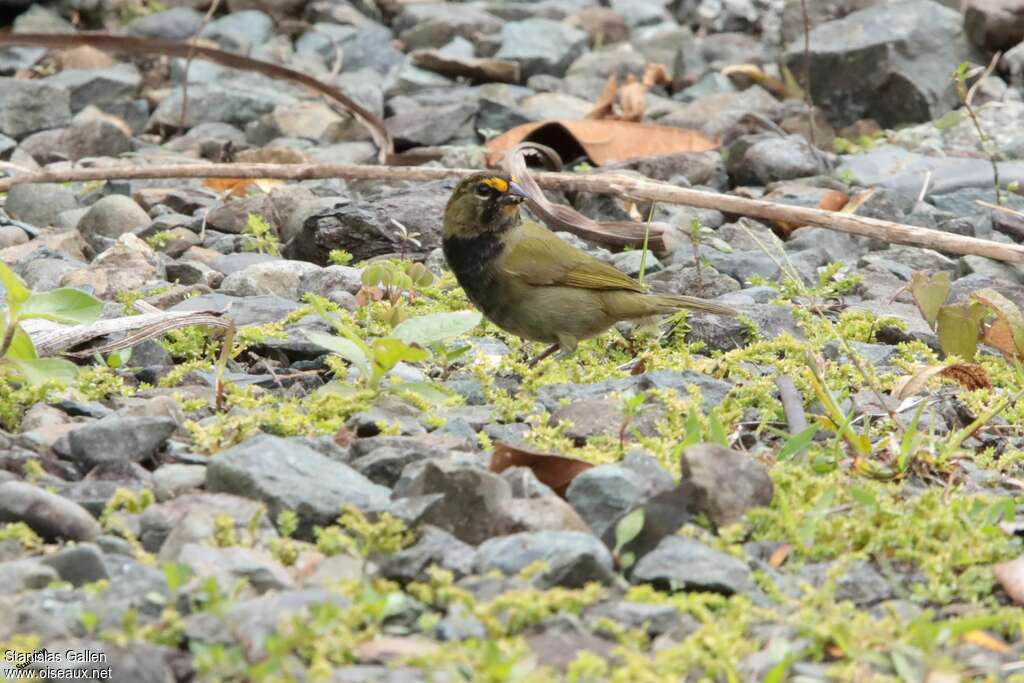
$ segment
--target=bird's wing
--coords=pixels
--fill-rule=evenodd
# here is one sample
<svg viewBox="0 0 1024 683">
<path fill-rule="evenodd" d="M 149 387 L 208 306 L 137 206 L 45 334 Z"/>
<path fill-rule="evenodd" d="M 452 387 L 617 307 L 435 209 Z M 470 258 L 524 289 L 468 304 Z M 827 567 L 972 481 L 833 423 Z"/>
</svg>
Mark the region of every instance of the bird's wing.
<svg viewBox="0 0 1024 683">
<path fill-rule="evenodd" d="M 566 286 L 587 289 L 645 291 L 640 284 L 617 269 L 566 243 L 548 229 L 531 221 L 524 220 L 515 237 L 507 244 L 501 266 L 509 274 L 522 278 L 524 282 L 537 286 Z"/>
</svg>

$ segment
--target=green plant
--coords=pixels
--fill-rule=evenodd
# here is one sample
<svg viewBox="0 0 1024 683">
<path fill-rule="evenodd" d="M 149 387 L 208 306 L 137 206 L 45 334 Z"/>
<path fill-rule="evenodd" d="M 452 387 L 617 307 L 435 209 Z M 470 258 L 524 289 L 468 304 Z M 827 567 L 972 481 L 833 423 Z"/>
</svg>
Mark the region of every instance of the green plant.
<svg viewBox="0 0 1024 683">
<path fill-rule="evenodd" d="M 77 367 L 69 361 L 58 358 L 39 358 L 31 340 L 22 327 L 22 321 L 33 319 L 44 319 L 60 323 L 85 325 L 95 321 L 102 312 L 102 302 L 88 293 L 73 288 L 61 288 L 39 293 L 32 293 L 24 283 L 6 264 L 0 263 L 0 284 L 4 286 L 7 309 L 3 325 L 2 341 L 0 345 L 0 370 L 16 381 L 32 384 L 39 384 L 52 380 L 71 382 L 77 375 Z"/>
<path fill-rule="evenodd" d="M 328 255 L 328 261 L 332 264 L 345 266 L 350 264 L 354 258 L 352 254 L 343 249 L 332 249 Z"/>
<path fill-rule="evenodd" d="M 427 287 L 434 283 L 434 275 L 420 263 L 398 260 L 375 262 L 364 268 L 361 276 L 362 286 L 356 297 L 356 302 L 361 306 L 366 306 L 373 301 L 387 301 L 390 305 L 383 318 L 393 327 L 399 324 L 407 318 L 408 314 L 402 304 L 404 298 L 414 303 L 419 288 Z"/>
<path fill-rule="evenodd" d="M 980 145 L 990 162 L 993 174 L 993 186 L 997 203 L 1002 206 L 1003 202 L 998 163 L 1000 154 L 993 140 L 984 129 L 972 105 L 974 96 L 981 83 L 993 72 L 1002 54 L 997 52 L 987 67 L 972 68 L 968 62 L 961 62 L 954 71 L 953 79 L 957 94 L 973 125 L 978 136 Z M 976 76 L 974 84 L 968 87 L 968 80 Z"/>
<path fill-rule="evenodd" d="M 305 336 L 312 342 L 342 357 L 352 365 L 371 388 L 378 388 L 381 381 L 400 361 L 413 362 L 424 361 L 430 357 L 429 348 L 471 330 L 480 323 L 481 316 L 478 312 L 466 311 L 430 314 L 409 319 L 397 325 L 388 336 L 365 341 L 357 329 L 322 306 L 319 301 L 312 304 L 319 315 L 334 326 L 338 336 L 315 331 L 307 331 Z"/>
<path fill-rule="evenodd" d="M 243 234 L 247 239 L 242 248 L 246 251 L 253 251 L 276 256 L 280 254 L 280 244 L 278 236 L 268 222 L 257 214 L 249 213 L 247 219 Z"/>
</svg>

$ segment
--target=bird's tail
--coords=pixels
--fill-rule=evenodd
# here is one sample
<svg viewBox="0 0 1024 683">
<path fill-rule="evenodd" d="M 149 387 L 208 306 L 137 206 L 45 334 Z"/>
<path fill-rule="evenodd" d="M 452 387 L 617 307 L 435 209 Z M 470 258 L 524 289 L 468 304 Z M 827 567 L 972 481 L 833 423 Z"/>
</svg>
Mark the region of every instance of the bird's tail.
<svg viewBox="0 0 1024 683">
<path fill-rule="evenodd" d="M 683 308 L 702 311 L 718 315 L 729 316 L 734 316 L 738 315 L 738 311 L 730 307 L 695 297 L 680 295 L 650 295 L 657 305 L 664 308 L 664 312 L 671 312 Z"/>
</svg>

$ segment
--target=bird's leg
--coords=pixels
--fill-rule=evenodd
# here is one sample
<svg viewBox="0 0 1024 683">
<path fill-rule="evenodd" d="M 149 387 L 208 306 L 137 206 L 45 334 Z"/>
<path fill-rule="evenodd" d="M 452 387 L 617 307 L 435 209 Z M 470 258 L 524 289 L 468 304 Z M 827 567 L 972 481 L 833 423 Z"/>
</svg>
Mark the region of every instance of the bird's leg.
<svg viewBox="0 0 1024 683">
<path fill-rule="evenodd" d="M 548 347 L 540 354 L 528 361 L 528 367 L 532 368 L 538 364 L 538 363 L 547 358 L 559 350 L 560 344 L 556 342 Z"/>
</svg>

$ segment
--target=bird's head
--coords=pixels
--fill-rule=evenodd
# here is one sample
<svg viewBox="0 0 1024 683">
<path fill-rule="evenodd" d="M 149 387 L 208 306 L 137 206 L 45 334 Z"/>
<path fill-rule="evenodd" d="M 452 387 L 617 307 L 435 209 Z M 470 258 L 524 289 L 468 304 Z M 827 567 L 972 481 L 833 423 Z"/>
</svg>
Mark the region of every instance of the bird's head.
<svg viewBox="0 0 1024 683">
<path fill-rule="evenodd" d="M 519 220 L 519 205 L 525 198 L 525 192 L 506 175 L 490 173 L 477 173 L 464 178 L 456 187 L 446 206 L 444 218 L 444 237 L 470 238 L 485 233 L 500 233 L 514 226 Z"/>
</svg>

